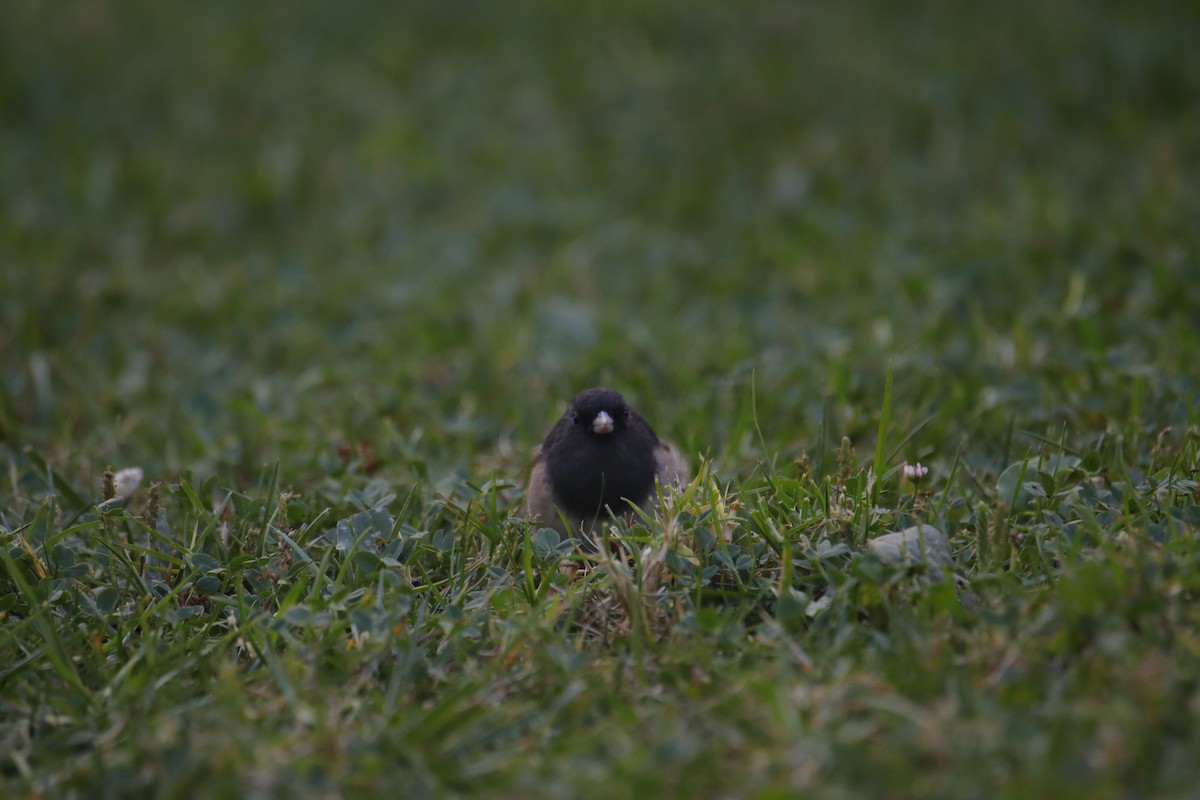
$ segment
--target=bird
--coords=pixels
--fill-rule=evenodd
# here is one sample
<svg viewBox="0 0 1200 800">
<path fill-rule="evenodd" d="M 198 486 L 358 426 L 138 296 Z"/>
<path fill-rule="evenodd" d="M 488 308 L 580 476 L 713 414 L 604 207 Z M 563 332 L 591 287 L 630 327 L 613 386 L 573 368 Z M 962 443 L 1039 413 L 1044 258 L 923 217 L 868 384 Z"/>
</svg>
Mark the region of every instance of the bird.
<svg viewBox="0 0 1200 800">
<path fill-rule="evenodd" d="M 579 392 L 536 452 L 527 490 L 527 509 L 529 518 L 557 531 L 562 538 L 580 537 L 586 549 L 595 550 L 592 533 L 598 522 L 630 513 L 630 504 L 649 512 L 657 501 L 656 480 L 664 486 L 683 486 L 690 480 L 687 462 L 677 445 L 659 438 L 649 424 L 627 404 L 621 393 L 611 388 L 596 387 Z"/>
</svg>

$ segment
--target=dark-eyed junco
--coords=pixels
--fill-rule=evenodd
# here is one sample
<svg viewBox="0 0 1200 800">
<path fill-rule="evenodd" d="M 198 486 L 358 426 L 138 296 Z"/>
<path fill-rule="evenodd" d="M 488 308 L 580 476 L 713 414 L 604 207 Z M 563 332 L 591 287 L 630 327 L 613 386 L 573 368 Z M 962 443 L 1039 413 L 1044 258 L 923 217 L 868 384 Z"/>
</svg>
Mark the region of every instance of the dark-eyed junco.
<svg viewBox="0 0 1200 800">
<path fill-rule="evenodd" d="M 657 500 L 655 478 L 664 485 L 680 486 L 690 480 L 686 461 L 676 445 L 660 439 L 646 421 L 631 409 L 617 390 L 594 387 L 578 394 L 547 436 L 535 458 L 527 493 L 528 515 L 567 537 L 580 536 L 591 546 L 591 532 L 597 522 L 607 520 L 610 514 L 622 515 L 630 511 L 630 503 L 648 511 Z M 563 526 L 564 517 L 571 528 Z"/>
</svg>

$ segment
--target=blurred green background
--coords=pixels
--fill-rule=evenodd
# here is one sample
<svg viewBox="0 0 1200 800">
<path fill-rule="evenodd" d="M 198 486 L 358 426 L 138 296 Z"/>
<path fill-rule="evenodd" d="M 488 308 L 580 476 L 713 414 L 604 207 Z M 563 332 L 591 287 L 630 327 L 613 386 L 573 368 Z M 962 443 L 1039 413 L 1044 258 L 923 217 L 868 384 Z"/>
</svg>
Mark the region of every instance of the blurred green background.
<svg viewBox="0 0 1200 800">
<path fill-rule="evenodd" d="M 1197 782 L 1197 394 L 1200 323 L 1200 2 L 1033 0 L 1006 2 L 317 2 L 12 1 L 0 5 L 0 785 L 38 797 L 444 795 L 1059 798 L 1191 797 Z M 657 523 L 627 533 L 631 555 L 660 544 L 670 583 L 649 599 L 616 561 L 568 581 L 559 551 L 516 516 L 530 453 L 576 390 L 611 384 L 712 474 L 672 523 L 671 548 Z M 926 520 L 948 533 L 961 582 L 937 585 L 863 553 L 863 537 Z M 138 465 L 161 489 L 97 508 L 103 469 Z M 931 467 L 925 483 L 901 481 L 903 461 Z"/>
<path fill-rule="evenodd" d="M 250 476 L 276 460 L 296 482 L 320 476 L 340 443 L 370 442 L 385 465 L 419 457 L 438 473 L 523 472 L 524 457 L 575 390 L 602 382 L 625 390 L 658 427 L 735 473 L 768 456 L 808 453 L 820 469 L 843 434 L 871 446 L 887 363 L 895 365 L 895 425 L 912 435 L 911 456 L 947 455 L 967 436 L 969 459 L 1002 462 L 1014 427 L 1082 436 L 1132 414 L 1150 431 L 1182 416 L 1195 385 L 1200 133 L 1200 6 L 1187 2 L 852 3 L 484 3 L 11 2 L 0 13 L 0 394 L 0 436 L 11 451 L 27 445 L 95 479 L 103 463 L 139 462 L 156 474 L 192 470 Z M 751 382 L 769 455 L 751 434 Z"/>
</svg>

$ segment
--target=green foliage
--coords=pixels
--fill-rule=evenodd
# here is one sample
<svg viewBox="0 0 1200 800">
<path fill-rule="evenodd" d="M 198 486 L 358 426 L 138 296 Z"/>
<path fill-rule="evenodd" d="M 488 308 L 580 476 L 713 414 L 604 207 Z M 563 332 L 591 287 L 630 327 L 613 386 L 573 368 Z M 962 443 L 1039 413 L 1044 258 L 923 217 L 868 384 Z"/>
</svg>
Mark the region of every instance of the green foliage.
<svg viewBox="0 0 1200 800">
<path fill-rule="evenodd" d="M 0 794 L 6 797 L 612 796 L 1189 797 L 1200 782 L 1200 580 L 1197 380 L 1200 238 L 1199 13 L 1188 3 L 857 4 L 823 7 L 784 2 L 548 4 L 112 4 L 76 1 L 0 9 L 0 741 Z M 595 556 L 520 516 L 530 452 L 576 389 L 613 384 L 691 456 L 698 478 L 654 516 L 615 526 Z M 868 539 L 921 523 L 946 532 L 956 553 L 953 575 L 885 563 L 865 550 Z M 131 494 L 108 466 L 143 468 L 146 480 Z"/>
</svg>

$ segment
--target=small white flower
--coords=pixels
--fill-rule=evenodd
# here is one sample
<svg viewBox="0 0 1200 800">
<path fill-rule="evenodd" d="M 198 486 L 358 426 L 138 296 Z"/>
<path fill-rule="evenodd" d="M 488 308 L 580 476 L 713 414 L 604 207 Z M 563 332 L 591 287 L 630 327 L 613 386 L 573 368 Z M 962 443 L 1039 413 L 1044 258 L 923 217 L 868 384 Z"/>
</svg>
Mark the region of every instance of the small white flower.
<svg viewBox="0 0 1200 800">
<path fill-rule="evenodd" d="M 915 464 L 904 463 L 903 468 L 903 475 L 910 480 L 915 481 L 919 480 L 928 474 L 928 469 L 919 462 Z"/>
<path fill-rule="evenodd" d="M 123 497 L 127 500 L 132 496 L 139 486 L 143 478 L 143 470 L 139 467 L 132 467 L 118 471 L 114 476 L 114 488 L 117 496 Z"/>
</svg>

